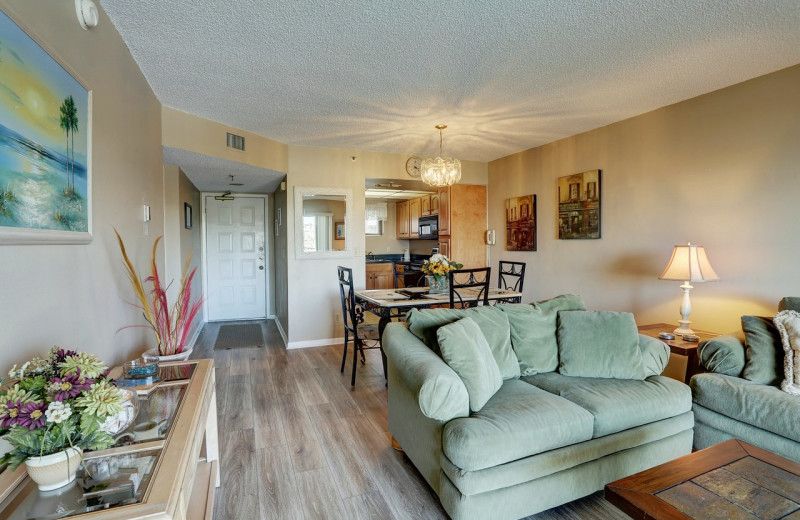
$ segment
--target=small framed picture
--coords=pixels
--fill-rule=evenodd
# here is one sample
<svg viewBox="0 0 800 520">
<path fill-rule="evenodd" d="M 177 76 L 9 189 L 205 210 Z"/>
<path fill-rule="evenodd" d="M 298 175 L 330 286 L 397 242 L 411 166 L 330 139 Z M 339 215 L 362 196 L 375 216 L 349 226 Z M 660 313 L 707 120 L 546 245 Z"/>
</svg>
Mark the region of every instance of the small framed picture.
<svg viewBox="0 0 800 520">
<path fill-rule="evenodd" d="M 345 238 L 344 221 L 339 221 L 341 222 L 335 222 L 334 227 L 335 232 L 334 234 L 335 240 L 344 240 Z"/>
<path fill-rule="evenodd" d="M 184 203 L 184 227 L 187 229 L 192 229 L 192 206 L 187 203 Z"/>
</svg>

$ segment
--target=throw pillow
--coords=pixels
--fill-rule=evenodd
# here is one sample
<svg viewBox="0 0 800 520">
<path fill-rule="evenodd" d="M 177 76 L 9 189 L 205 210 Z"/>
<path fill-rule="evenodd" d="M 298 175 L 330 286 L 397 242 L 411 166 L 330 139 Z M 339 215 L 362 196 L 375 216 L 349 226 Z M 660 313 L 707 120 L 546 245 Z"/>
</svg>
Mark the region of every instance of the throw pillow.
<svg viewBox="0 0 800 520">
<path fill-rule="evenodd" d="M 784 379 L 781 385 L 781 389 L 789 393 L 800 395 L 800 313 L 793 310 L 786 310 L 778 313 L 774 319 L 774 323 L 780 334 L 785 355 L 784 360 Z"/>
<path fill-rule="evenodd" d="M 600 378 L 633 379 L 641 380 L 645 378 L 641 352 L 639 348 L 639 333 L 632 313 L 601 311 L 559 311 L 558 316 L 557 336 L 559 355 L 559 372 L 564 375 L 571 376 Z"/>
<path fill-rule="evenodd" d="M 779 303 L 778 311 L 791 310 L 800 312 L 800 297 L 783 297 Z"/>
<path fill-rule="evenodd" d="M 733 334 L 719 336 L 700 344 L 698 349 L 700 362 L 707 371 L 736 377 L 740 377 L 743 371 L 745 364 L 745 350 L 743 333 L 740 337 Z"/>
<path fill-rule="evenodd" d="M 745 335 L 745 343 L 746 347 L 745 356 L 746 361 L 743 373 L 744 378 L 760 384 L 778 386 L 783 376 L 783 348 L 780 335 L 772 319 L 767 317 L 749 316 L 741 316 L 742 327 Z"/>
<path fill-rule="evenodd" d="M 478 325 L 471 318 L 466 317 L 448 325 L 440 327 L 437 332 L 437 337 L 443 360 L 456 372 L 463 382 L 468 392 L 471 411 L 478 412 L 502 385 L 502 378 L 497 364 L 491 350 Z"/>
<path fill-rule="evenodd" d="M 519 363 L 511 345 L 509 320 L 506 315 L 496 307 L 483 306 L 469 309 L 414 309 L 408 314 L 407 319 L 409 330 L 435 352 L 439 353 L 440 349 L 437 337 L 437 332 L 440 327 L 469 316 L 478 326 L 490 347 L 503 379 L 510 379 L 519 377 L 520 373 Z"/>
<path fill-rule="evenodd" d="M 508 316 L 511 330 L 511 344 L 519 360 L 520 371 L 523 376 L 555 371 L 558 367 L 558 345 L 556 337 L 557 315 L 560 310 L 585 310 L 585 306 L 580 296 L 568 294 L 543 301 L 530 304 L 510 304 L 497 306 Z"/>
</svg>

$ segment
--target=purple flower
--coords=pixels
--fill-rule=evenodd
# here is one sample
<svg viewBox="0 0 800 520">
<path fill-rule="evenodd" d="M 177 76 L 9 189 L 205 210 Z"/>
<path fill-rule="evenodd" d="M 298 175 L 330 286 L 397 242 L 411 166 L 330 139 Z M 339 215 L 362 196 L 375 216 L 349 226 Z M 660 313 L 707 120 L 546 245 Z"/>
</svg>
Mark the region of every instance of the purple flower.
<svg viewBox="0 0 800 520">
<path fill-rule="evenodd" d="M 0 413 L 0 427 L 5 428 L 9 428 L 17 424 L 19 420 L 21 401 L 13 401 L 9 400 L 2 409 L 2 413 Z"/>
<path fill-rule="evenodd" d="M 77 351 L 69 350 L 59 349 L 54 352 L 53 356 L 56 364 L 63 362 L 68 356 L 77 355 Z"/>
<path fill-rule="evenodd" d="M 79 369 L 75 374 L 69 374 L 65 376 L 52 378 L 49 385 L 49 392 L 52 397 L 53 401 L 64 401 L 75 397 L 82 393 L 82 391 L 89 389 L 94 380 L 85 378 L 80 375 Z"/>
<path fill-rule="evenodd" d="M 46 421 L 45 413 L 47 406 L 45 403 L 29 402 L 22 405 L 19 409 L 19 414 L 18 425 L 32 430 L 44 426 Z"/>
</svg>

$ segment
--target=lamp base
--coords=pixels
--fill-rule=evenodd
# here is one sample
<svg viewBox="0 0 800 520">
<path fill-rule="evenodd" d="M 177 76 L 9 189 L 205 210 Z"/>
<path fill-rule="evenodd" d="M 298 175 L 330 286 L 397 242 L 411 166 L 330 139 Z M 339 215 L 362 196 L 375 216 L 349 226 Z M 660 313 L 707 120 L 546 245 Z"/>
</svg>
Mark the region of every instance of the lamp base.
<svg viewBox="0 0 800 520">
<path fill-rule="evenodd" d="M 690 321 L 679 320 L 680 326 L 672 332 L 676 335 L 694 335 L 694 332 L 689 326 Z"/>
</svg>

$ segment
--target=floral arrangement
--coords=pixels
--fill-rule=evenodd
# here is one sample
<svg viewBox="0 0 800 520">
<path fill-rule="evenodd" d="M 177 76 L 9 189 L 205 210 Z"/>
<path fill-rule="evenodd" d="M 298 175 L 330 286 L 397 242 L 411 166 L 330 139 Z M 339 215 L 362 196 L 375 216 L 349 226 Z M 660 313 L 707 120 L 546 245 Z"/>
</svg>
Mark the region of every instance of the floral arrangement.
<svg viewBox="0 0 800 520">
<path fill-rule="evenodd" d="M 108 368 L 94 355 L 54 347 L 47 358 L 35 357 L 18 368 L 14 365 L 0 392 L 0 434 L 14 448 L 0 458 L 0 463 L 6 463 L 13 470 L 31 456 L 43 456 L 59 452 L 71 447 L 84 450 L 104 449 L 114 444 L 115 440 L 108 430 L 116 415 L 122 410 L 123 394 L 108 377 Z"/>
<path fill-rule="evenodd" d="M 127 254 L 123 241 L 119 233 L 115 230 L 119 245 L 122 254 L 127 275 L 138 301 L 135 306 L 142 310 L 145 319 L 155 335 L 158 345 L 159 356 L 167 356 L 183 352 L 189 338 L 192 323 L 201 308 L 202 298 L 192 301 L 191 287 L 197 268 L 188 269 L 191 261 L 191 254 L 184 265 L 180 283 L 180 287 L 177 298 L 171 306 L 168 302 L 167 293 L 170 284 L 165 286 L 161 281 L 157 267 L 157 248 L 162 237 L 160 236 L 155 240 L 152 251 L 150 276 L 141 280 Z M 145 289 L 148 284 L 150 289 Z"/>
<path fill-rule="evenodd" d="M 421 268 L 422 272 L 427 275 L 433 276 L 438 280 L 447 275 L 451 271 L 461 269 L 463 265 L 449 260 L 445 255 L 439 254 L 434 254 L 427 260 L 425 260 Z"/>
</svg>

